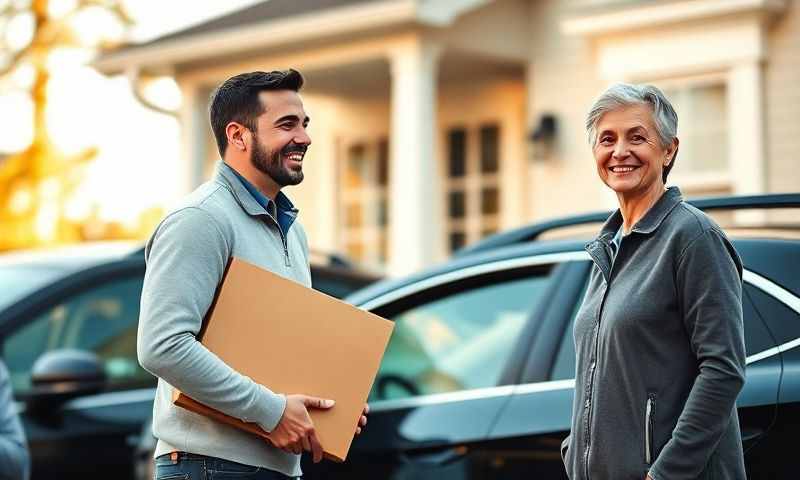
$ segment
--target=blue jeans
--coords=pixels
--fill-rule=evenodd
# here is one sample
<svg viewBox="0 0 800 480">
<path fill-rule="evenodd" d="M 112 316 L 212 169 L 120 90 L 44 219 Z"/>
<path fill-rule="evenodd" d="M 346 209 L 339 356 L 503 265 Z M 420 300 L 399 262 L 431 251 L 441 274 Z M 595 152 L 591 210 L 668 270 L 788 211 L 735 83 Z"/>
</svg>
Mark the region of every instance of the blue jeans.
<svg viewBox="0 0 800 480">
<path fill-rule="evenodd" d="M 168 455 L 162 455 L 155 459 L 155 480 L 287 480 L 301 477 L 290 477 L 278 472 L 261 467 L 255 467 L 213 457 L 179 452 L 175 461 Z"/>
</svg>

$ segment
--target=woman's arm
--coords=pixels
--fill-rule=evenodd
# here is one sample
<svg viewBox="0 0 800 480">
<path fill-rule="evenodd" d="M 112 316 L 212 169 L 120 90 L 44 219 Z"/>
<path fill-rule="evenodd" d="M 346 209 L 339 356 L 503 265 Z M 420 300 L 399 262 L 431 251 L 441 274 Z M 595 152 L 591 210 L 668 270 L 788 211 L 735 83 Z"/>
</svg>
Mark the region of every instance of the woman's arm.
<svg viewBox="0 0 800 480">
<path fill-rule="evenodd" d="M 691 347 L 698 361 L 698 374 L 672 435 L 648 473 L 655 480 L 695 479 L 701 473 L 730 422 L 735 402 L 745 380 L 745 350 L 742 311 L 742 299 L 741 262 L 736 252 L 723 234 L 715 229 L 709 229 L 689 244 L 679 258 L 676 271 L 677 294 L 686 329 L 690 337 Z"/>
</svg>

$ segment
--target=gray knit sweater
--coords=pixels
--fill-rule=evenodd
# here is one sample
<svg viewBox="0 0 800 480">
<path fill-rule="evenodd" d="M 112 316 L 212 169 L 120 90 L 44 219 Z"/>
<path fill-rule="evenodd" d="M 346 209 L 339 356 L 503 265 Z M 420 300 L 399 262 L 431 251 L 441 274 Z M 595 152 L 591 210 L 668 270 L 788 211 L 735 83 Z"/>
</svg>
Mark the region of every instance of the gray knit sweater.
<svg viewBox="0 0 800 480">
<path fill-rule="evenodd" d="M 146 247 L 147 266 L 142 295 L 138 339 L 138 357 L 143 367 L 159 378 L 154 408 L 153 433 L 157 438 L 156 457 L 175 450 L 222 458 L 249 465 L 264 467 L 291 476 L 300 476 L 300 456 L 283 452 L 257 437 L 173 405 L 171 399 L 173 386 L 200 402 L 236 418 L 259 424 L 267 430 L 272 430 L 281 419 L 285 406 L 285 394 L 303 392 L 274 392 L 233 370 L 195 339 L 230 258 L 234 256 L 310 287 L 311 283 L 307 241 L 301 226 L 296 221 L 287 232 L 281 232 L 277 222 L 245 188 L 228 165 L 220 162 L 215 177 L 190 194 L 156 229 Z M 269 356 L 270 338 L 264 338 L 264 361 L 287 361 Z"/>
</svg>

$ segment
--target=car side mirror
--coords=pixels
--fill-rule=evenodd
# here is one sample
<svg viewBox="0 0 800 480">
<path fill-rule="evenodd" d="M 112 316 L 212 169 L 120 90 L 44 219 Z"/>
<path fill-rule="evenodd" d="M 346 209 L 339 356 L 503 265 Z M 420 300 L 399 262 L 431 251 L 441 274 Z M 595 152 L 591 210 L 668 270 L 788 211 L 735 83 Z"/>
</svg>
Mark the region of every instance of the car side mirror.
<svg viewBox="0 0 800 480">
<path fill-rule="evenodd" d="M 62 349 L 48 352 L 37 359 L 32 368 L 31 377 L 32 388 L 27 400 L 28 407 L 35 411 L 46 411 L 54 409 L 68 400 L 76 397 L 101 392 L 106 385 L 106 375 L 102 364 L 95 354 L 86 351 Z"/>
</svg>

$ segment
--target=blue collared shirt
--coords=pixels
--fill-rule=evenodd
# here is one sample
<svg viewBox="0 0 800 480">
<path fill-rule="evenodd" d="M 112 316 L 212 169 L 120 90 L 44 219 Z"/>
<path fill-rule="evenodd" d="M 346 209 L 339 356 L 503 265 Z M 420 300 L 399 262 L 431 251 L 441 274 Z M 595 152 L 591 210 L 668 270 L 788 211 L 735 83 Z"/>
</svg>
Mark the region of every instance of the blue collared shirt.
<svg viewBox="0 0 800 480">
<path fill-rule="evenodd" d="M 257 187 L 250 182 L 235 169 L 231 168 L 246 189 L 261 206 L 271 215 L 274 215 L 285 237 L 289 230 L 296 217 L 296 209 L 292 203 L 284 193 L 278 192 L 275 202 L 259 191 Z M 272 207 L 274 202 L 275 208 Z"/>
</svg>

